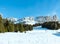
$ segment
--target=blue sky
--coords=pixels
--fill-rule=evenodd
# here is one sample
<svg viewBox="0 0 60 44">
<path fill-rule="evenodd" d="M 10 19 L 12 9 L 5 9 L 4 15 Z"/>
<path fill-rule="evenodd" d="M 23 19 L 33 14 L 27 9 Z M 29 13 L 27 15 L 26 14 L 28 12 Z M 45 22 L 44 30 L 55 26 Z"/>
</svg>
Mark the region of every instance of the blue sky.
<svg viewBox="0 0 60 44">
<path fill-rule="evenodd" d="M 52 16 L 54 14 L 58 14 L 56 15 L 60 17 L 60 0 L 0 0 L 0 13 L 3 14 L 3 17 L 11 17 L 20 18 L 30 16 L 36 17 L 37 16 L 43 16 L 48 15 Z"/>
</svg>

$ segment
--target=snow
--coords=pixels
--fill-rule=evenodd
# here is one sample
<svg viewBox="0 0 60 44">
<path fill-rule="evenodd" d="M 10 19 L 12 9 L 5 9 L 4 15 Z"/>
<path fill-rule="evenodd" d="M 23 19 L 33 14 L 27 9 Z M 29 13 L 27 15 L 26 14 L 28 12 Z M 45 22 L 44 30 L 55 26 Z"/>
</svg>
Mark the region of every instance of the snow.
<svg viewBox="0 0 60 44">
<path fill-rule="evenodd" d="M 35 24 L 35 21 L 29 21 L 24 24 L 33 25 Z"/>
<path fill-rule="evenodd" d="M 8 18 L 8 20 L 15 21 L 19 20 L 16 18 L 10 17 L 12 18 Z"/>
<path fill-rule="evenodd" d="M 17 32 L 16 34 L 16 32 L 12 32 L 0 33 L 0 44 L 60 44 L 60 36 L 56 36 L 59 35 L 57 33 L 59 32 L 56 30 L 47 30 L 45 29 L 44 31 L 42 27 L 41 29 L 43 30 L 39 30 L 39 29 L 40 28 L 36 27 L 38 29 L 37 31 L 34 27 L 35 30 L 25 32 L 27 33 L 22 32 L 24 33 Z M 57 35 L 55 35 L 56 33 Z"/>
<path fill-rule="evenodd" d="M 37 22 L 34 20 L 34 17 L 26 17 L 18 20 L 20 21 L 18 22 L 21 22 L 25 24 L 32 25 L 33 25 Z"/>
</svg>

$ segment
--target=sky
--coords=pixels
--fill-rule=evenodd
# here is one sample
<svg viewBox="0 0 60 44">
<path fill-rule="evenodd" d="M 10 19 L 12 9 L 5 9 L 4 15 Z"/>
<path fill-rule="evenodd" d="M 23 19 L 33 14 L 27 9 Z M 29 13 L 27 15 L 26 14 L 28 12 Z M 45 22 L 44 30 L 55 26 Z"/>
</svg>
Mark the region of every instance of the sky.
<svg viewBox="0 0 60 44">
<path fill-rule="evenodd" d="M 34 16 L 32 17 L 43 16 L 47 16 L 45 15 L 53 16 L 55 14 L 60 17 L 60 0 L 0 0 L 0 15 L 1 13 L 3 17 L 13 17 L 18 18 L 29 17 Z"/>
</svg>

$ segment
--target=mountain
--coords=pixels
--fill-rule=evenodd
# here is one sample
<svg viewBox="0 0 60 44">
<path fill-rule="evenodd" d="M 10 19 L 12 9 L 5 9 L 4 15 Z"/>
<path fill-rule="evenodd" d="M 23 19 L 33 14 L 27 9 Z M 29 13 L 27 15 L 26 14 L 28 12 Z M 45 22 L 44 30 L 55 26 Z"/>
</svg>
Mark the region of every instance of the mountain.
<svg viewBox="0 0 60 44">
<path fill-rule="evenodd" d="M 24 24 L 33 25 L 36 23 L 33 17 L 26 17 L 24 18 L 18 20 L 18 21 Z"/>
</svg>

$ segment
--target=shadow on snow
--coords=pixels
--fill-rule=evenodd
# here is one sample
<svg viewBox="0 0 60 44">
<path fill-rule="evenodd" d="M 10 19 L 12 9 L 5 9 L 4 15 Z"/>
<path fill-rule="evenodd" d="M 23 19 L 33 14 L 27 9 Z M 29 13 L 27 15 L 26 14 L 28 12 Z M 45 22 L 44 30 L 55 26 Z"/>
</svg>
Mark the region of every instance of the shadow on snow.
<svg viewBox="0 0 60 44">
<path fill-rule="evenodd" d="M 60 32 L 56 32 L 58 33 L 53 33 L 53 35 L 58 36 L 60 37 Z"/>
</svg>

